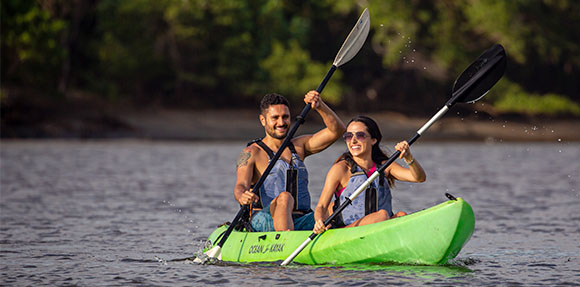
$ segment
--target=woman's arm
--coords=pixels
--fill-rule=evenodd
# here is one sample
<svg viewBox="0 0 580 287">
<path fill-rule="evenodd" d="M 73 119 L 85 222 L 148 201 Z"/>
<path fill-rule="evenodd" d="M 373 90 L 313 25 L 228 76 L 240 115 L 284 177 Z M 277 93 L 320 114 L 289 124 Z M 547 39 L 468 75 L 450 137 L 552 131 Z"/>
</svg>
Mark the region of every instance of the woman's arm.
<svg viewBox="0 0 580 287">
<path fill-rule="evenodd" d="M 401 181 L 416 182 L 424 182 L 426 179 L 426 174 L 419 162 L 415 159 L 411 153 L 409 145 L 406 141 L 402 141 L 396 145 L 395 149 L 401 152 L 400 157 L 398 158 L 403 158 L 410 168 L 406 168 L 396 163 L 391 164 L 385 171 L 385 176 L 392 175 L 396 179 Z"/>
<path fill-rule="evenodd" d="M 324 221 L 333 213 L 330 207 L 333 195 L 340 186 L 341 188 L 341 181 L 344 176 L 345 169 L 347 171 L 349 170 L 345 168 L 346 164 L 342 161 L 333 165 L 329 171 L 326 177 L 325 183 L 323 189 L 314 213 L 315 225 L 313 232 L 318 234 L 323 232 L 329 228 L 329 226 L 324 226 Z"/>
</svg>

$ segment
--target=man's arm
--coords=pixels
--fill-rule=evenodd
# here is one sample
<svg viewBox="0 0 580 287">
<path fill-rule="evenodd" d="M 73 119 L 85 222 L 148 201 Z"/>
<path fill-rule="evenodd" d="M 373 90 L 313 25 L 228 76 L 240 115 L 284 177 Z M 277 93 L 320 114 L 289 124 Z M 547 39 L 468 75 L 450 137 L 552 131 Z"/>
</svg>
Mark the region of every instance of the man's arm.
<svg viewBox="0 0 580 287">
<path fill-rule="evenodd" d="M 305 103 L 310 104 L 320 115 L 326 127 L 314 134 L 302 136 L 296 139 L 295 143 L 299 145 L 304 144 L 304 156 L 306 156 L 317 153 L 325 149 L 333 143 L 345 133 L 346 127 L 342 121 L 333 110 L 324 103 L 317 91 L 309 91 L 305 96 Z"/>
<path fill-rule="evenodd" d="M 235 198 L 241 205 L 245 205 L 249 204 L 258 200 L 258 196 L 251 191 L 251 183 L 255 166 L 255 156 L 253 155 L 253 151 L 251 147 L 246 147 L 240 154 L 236 164 L 237 172 L 237 176 L 236 183 L 234 189 L 234 194 Z"/>
</svg>

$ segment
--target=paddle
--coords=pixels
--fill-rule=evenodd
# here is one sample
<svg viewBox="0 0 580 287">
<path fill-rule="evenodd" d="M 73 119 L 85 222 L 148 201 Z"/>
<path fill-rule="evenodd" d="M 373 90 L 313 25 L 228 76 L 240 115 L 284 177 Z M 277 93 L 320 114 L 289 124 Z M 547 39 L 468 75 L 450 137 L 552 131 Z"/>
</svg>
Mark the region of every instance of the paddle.
<svg viewBox="0 0 580 287">
<path fill-rule="evenodd" d="M 441 110 L 437 113 L 407 141 L 411 145 L 434 123 L 440 118 L 457 102 L 464 103 L 472 103 L 482 98 L 502 76 L 505 70 L 507 61 L 504 48 L 500 44 L 496 44 L 487 50 L 468 67 L 458 78 L 454 84 L 452 96 Z M 330 217 L 325 220 L 324 225 L 326 226 L 360 194 L 364 190 L 393 162 L 398 158 L 401 152 L 397 151 L 377 170 L 349 197 L 336 209 Z M 312 233 L 288 258 L 280 264 L 284 266 L 291 262 L 318 234 Z"/>
<path fill-rule="evenodd" d="M 356 24 L 347 37 L 336 56 L 331 67 L 318 87 L 316 91 L 320 94 L 337 68 L 351 60 L 359 51 L 366 40 L 370 27 L 370 19 L 368 9 L 365 9 L 358 20 Z M 299 126 L 305 121 L 305 117 L 311 109 L 311 105 L 307 103 L 300 115 L 297 117 L 296 121 L 267 167 L 258 181 L 254 184 L 253 191 L 258 191 L 273 167 L 291 140 Z M 205 253 L 208 257 L 221 259 L 221 249 L 229 236 L 243 215 L 248 211 L 249 205 L 243 205 L 223 235 L 220 241 L 211 249 Z M 196 258 L 195 262 L 201 263 L 202 259 Z"/>
</svg>

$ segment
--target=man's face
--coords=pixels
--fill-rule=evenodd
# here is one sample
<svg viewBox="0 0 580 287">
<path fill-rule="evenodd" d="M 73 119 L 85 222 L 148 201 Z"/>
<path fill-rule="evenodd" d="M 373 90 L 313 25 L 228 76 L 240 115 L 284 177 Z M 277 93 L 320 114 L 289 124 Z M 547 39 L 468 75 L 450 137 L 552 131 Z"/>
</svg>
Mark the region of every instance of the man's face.
<svg viewBox="0 0 580 287">
<path fill-rule="evenodd" d="M 262 124 L 265 128 L 266 133 L 270 136 L 277 139 L 284 139 L 287 135 L 290 124 L 290 113 L 289 109 L 286 105 L 281 104 L 277 105 L 270 105 L 266 111 L 260 115 L 260 120 Z"/>
</svg>

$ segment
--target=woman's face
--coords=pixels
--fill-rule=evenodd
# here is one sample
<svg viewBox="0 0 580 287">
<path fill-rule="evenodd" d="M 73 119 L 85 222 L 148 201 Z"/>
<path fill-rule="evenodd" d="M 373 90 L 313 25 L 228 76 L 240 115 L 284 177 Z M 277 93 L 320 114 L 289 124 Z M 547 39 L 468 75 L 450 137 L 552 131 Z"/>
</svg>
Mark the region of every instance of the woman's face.
<svg viewBox="0 0 580 287">
<path fill-rule="evenodd" d="M 361 122 L 351 122 L 348 126 L 344 138 L 346 142 L 348 148 L 353 157 L 360 157 L 371 156 L 372 147 L 376 142 L 378 140 L 371 138 L 369 133 L 365 124 Z"/>
</svg>

